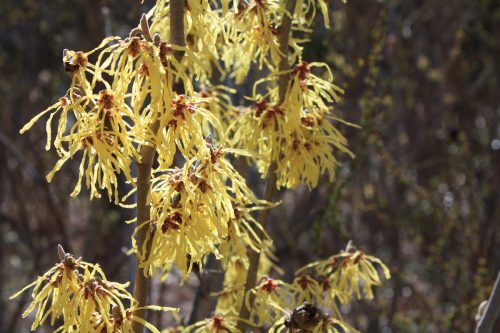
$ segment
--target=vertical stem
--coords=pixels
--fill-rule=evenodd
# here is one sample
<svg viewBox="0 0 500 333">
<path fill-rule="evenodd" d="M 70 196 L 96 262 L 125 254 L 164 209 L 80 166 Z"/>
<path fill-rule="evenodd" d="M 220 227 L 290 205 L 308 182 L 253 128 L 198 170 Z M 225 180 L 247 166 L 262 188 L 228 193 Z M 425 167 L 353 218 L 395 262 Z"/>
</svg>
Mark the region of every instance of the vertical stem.
<svg viewBox="0 0 500 333">
<path fill-rule="evenodd" d="M 250 250 L 249 259 L 249 266 L 245 286 L 244 296 L 257 284 L 257 277 L 260 259 L 260 252 Z M 276 192 L 276 183 L 277 179 L 276 172 L 276 163 L 272 162 L 269 168 L 266 180 L 266 185 L 264 199 L 271 202 Z M 249 301 L 250 308 L 246 308 L 244 299 L 241 305 L 237 328 L 238 326 L 239 331 L 244 332 L 247 326 L 245 322 L 250 318 L 251 312 L 250 310 L 253 306 L 255 298 L 255 294 L 250 294 Z M 261 225 L 263 230 L 265 229 L 269 213 L 269 209 L 261 210 L 257 220 Z M 261 239 L 263 236 L 263 231 L 259 230 L 255 230 Z"/>
<path fill-rule="evenodd" d="M 141 151 L 141 161 L 137 163 L 137 227 L 150 220 L 150 210 L 148 200 L 149 202 L 151 170 L 153 161 L 155 154 L 155 148 L 150 146 L 142 146 Z M 140 268 L 140 258 L 137 258 L 134 286 L 134 299 L 138 302 L 138 306 L 141 307 L 147 305 L 148 301 L 149 285 L 149 278 L 145 276 L 145 274 L 142 268 Z M 142 249 L 149 228 L 145 227 L 139 229 L 136 236 L 137 246 L 138 249 Z M 134 332 L 141 332 L 142 328 L 140 324 L 134 321 L 133 326 Z M 133 314 L 143 319 L 145 316 L 145 310 L 140 310 Z M 152 125 L 152 129 L 158 129 L 158 124 L 156 123 Z"/>
<path fill-rule="evenodd" d="M 287 14 L 283 15 L 282 23 L 279 29 L 278 41 L 281 54 L 281 58 L 279 64 L 278 71 L 285 71 L 289 69 L 288 57 L 289 51 L 289 39 L 293 15 L 295 11 L 296 4 L 296 0 L 285 0 Z M 260 259 L 260 252 L 251 251 L 249 258 L 249 268 L 245 285 L 244 297 L 257 283 L 257 277 Z M 266 186 L 264 199 L 271 202 L 276 193 L 276 183 L 277 179 L 276 172 L 276 162 L 273 161 L 269 167 L 266 179 Z M 243 333 L 248 325 L 244 322 L 249 320 L 255 298 L 254 294 L 250 294 L 249 299 L 250 308 L 246 308 L 244 300 L 242 303 L 239 314 L 238 329 Z M 279 98 L 279 104 L 284 103 L 289 82 L 289 74 L 281 74 L 278 80 Z M 258 221 L 262 227 L 262 230 L 266 228 L 269 213 L 269 209 L 261 211 L 258 217 Z M 258 231 L 258 236 L 263 237 L 263 232 Z"/>
<path fill-rule="evenodd" d="M 170 41 L 172 44 L 184 47 L 185 45 L 184 22 L 185 0 L 170 0 Z M 175 55 L 178 61 L 182 58 L 184 52 L 178 51 Z"/>
<path fill-rule="evenodd" d="M 151 172 L 156 150 L 155 146 L 142 146 L 140 153 L 141 158 L 137 165 L 137 222 L 136 227 L 140 226 L 150 220 L 150 209 L 149 205 L 151 185 Z M 185 46 L 184 27 L 184 0 L 170 0 L 170 42 L 175 45 L 181 46 Z M 148 304 L 149 284 L 149 278 L 145 276 L 143 269 L 139 267 L 140 263 L 139 257 L 137 262 L 134 285 L 134 298 L 138 303 L 139 308 Z M 137 231 L 136 241 L 138 250 L 142 248 L 150 228 L 143 227 Z M 133 330 L 138 333 L 143 331 L 143 325 L 134 321 L 133 326 Z M 153 133 L 157 133 L 159 129 L 159 122 L 154 122 L 150 128 Z M 134 314 L 141 318 L 145 318 L 145 310 L 139 310 Z M 183 55 L 183 51 L 177 51 L 174 55 L 180 62 Z M 146 251 L 149 252 L 149 245 Z"/>
<path fill-rule="evenodd" d="M 280 71 L 284 71 L 289 69 L 288 57 L 289 51 L 289 40 L 293 16 L 295 11 L 296 4 L 296 0 L 287 0 L 286 10 L 290 17 L 286 13 L 283 18 L 282 23 L 279 29 L 278 41 L 279 43 L 279 49 L 281 53 L 281 57 L 278 70 Z M 285 99 L 289 82 L 290 76 L 289 74 L 281 74 L 278 80 L 279 96 L 279 104 L 283 103 Z"/>
</svg>

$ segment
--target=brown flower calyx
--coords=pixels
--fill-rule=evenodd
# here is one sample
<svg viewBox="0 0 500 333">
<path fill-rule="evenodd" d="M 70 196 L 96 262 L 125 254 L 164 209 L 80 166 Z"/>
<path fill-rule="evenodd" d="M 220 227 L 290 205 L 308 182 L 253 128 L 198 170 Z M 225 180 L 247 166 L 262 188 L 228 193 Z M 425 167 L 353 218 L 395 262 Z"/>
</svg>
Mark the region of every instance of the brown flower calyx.
<svg viewBox="0 0 500 333">
<path fill-rule="evenodd" d="M 213 164 L 217 163 L 218 160 L 224 156 L 224 153 L 223 148 L 214 146 L 213 141 L 212 135 L 210 134 L 206 137 L 205 142 L 206 140 L 206 145 L 209 149 L 210 153 L 210 162 Z"/>
<path fill-rule="evenodd" d="M 148 66 L 144 63 L 143 63 L 139 66 L 138 70 L 138 74 L 141 76 L 149 76 L 149 71 Z"/>
<path fill-rule="evenodd" d="M 113 305 L 111 311 L 111 316 L 114 322 L 114 326 L 117 327 L 121 326 L 123 322 L 124 319 L 119 307 L 115 305 Z"/>
<path fill-rule="evenodd" d="M 307 76 L 308 76 L 310 72 L 310 68 L 308 63 L 302 60 L 299 64 L 295 65 L 292 71 L 292 75 L 297 76 L 300 81 L 300 84 L 302 88 L 306 88 L 307 86 Z"/>
<path fill-rule="evenodd" d="M 84 296 L 86 300 L 90 297 L 94 298 L 97 296 L 110 296 L 110 291 L 114 288 L 112 283 L 108 283 L 104 281 L 98 277 L 94 277 L 80 284 L 81 287 L 84 288 Z"/>
<path fill-rule="evenodd" d="M 128 43 L 124 43 L 124 46 L 132 58 L 134 58 L 139 54 L 143 47 L 139 37 L 131 37 L 130 41 Z"/>
<path fill-rule="evenodd" d="M 131 319 L 133 315 L 131 310 L 129 309 L 125 309 L 125 318 L 123 317 L 122 312 L 121 312 L 119 307 L 115 305 L 113 305 L 111 311 L 111 318 L 113 325 L 113 329 L 117 329 L 121 327 L 125 319 Z M 107 332 L 103 331 L 103 333 Z"/>
<path fill-rule="evenodd" d="M 273 292 L 278 286 L 278 285 L 275 280 L 274 280 L 271 278 L 263 276 L 264 277 L 261 277 L 260 281 L 264 280 L 264 283 L 260 286 L 260 290 L 263 291 L 265 291 L 269 293 Z"/>
<path fill-rule="evenodd" d="M 214 314 L 209 320 L 208 318 L 209 323 L 208 325 L 210 329 L 213 329 L 217 331 L 220 330 L 225 330 L 224 325 L 224 317 L 220 315 Z"/>
<path fill-rule="evenodd" d="M 162 63 L 165 67 L 167 64 L 167 56 L 173 54 L 173 49 L 172 44 L 163 41 L 159 43 L 159 56 Z"/>
<path fill-rule="evenodd" d="M 77 51 L 69 60 L 63 60 L 65 71 L 69 73 L 72 73 L 76 71 L 81 67 L 81 68 L 85 68 L 86 67 L 88 62 L 88 58 L 86 54 L 85 53 L 81 51 Z M 64 55 L 63 59 L 67 57 L 68 50 L 64 49 Z"/>
<path fill-rule="evenodd" d="M 101 142 L 109 146 L 113 146 L 115 143 L 115 135 L 111 133 L 99 132 L 98 132 L 94 134 L 96 135 L 90 135 L 86 136 L 81 139 L 81 144 L 83 149 L 87 149 L 95 144 L 94 138 L 95 138 Z"/>
<path fill-rule="evenodd" d="M 276 105 L 272 107 L 267 111 L 266 116 L 267 118 L 271 118 L 272 117 L 277 118 L 278 115 L 282 116 L 286 115 L 285 114 L 283 110 L 279 105 Z"/>
<path fill-rule="evenodd" d="M 106 90 L 101 90 L 99 93 L 99 98 L 98 96 L 97 104 L 103 108 L 103 109 L 108 110 L 113 108 L 115 104 L 114 103 L 114 95 Z"/>
<path fill-rule="evenodd" d="M 203 87 L 199 93 L 199 97 L 203 98 L 207 98 L 216 96 L 217 94 L 217 92 L 213 89 Z"/>
<path fill-rule="evenodd" d="M 65 107 L 70 104 L 70 100 L 65 96 L 64 96 L 60 98 L 59 97 L 59 102 L 61 107 Z"/>
<path fill-rule="evenodd" d="M 212 188 L 208 183 L 208 181 L 204 178 L 199 176 L 195 173 L 191 173 L 191 174 L 189 177 L 190 181 L 198 187 L 202 193 L 206 193 L 210 190 L 212 190 Z"/>
<path fill-rule="evenodd" d="M 183 222 L 182 216 L 180 212 L 174 212 L 174 213 L 168 216 L 162 224 L 161 226 L 161 230 L 163 234 L 167 233 L 170 230 L 179 230 L 180 226 Z"/>
<path fill-rule="evenodd" d="M 271 107 L 270 108 L 268 104 L 265 100 L 261 100 L 261 101 L 255 103 L 254 107 L 253 108 L 255 111 L 255 116 L 259 118 L 260 117 L 264 117 L 264 120 L 261 127 L 265 128 L 269 125 L 268 123 L 273 120 L 277 120 L 278 116 L 284 117 L 285 114 L 283 110 L 280 105 L 275 105 Z"/>
<path fill-rule="evenodd" d="M 184 111 L 187 111 L 191 113 L 195 113 L 197 109 L 195 103 L 189 102 L 186 100 L 186 96 L 184 95 L 179 95 L 178 97 L 172 100 L 171 105 L 173 109 L 173 116 L 181 118 L 183 120 L 185 120 L 185 115 Z"/>
<path fill-rule="evenodd" d="M 261 101 L 256 102 L 254 106 L 255 111 L 255 115 L 256 117 L 260 117 L 267 109 L 268 108 L 268 104 L 265 100 L 261 100 Z"/>
<path fill-rule="evenodd" d="M 198 39 L 196 35 L 194 33 L 190 32 L 186 35 L 186 43 L 188 47 L 196 53 L 199 52 L 198 43 Z"/>
<path fill-rule="evenodd" d="M 303 275 L 297 280 L 297 284 L 304 290 L 306 290 L 308 286 L 312 281 L 309 275 Z"/>
<path fill-rule="evenodd" d="M 99 113 L 98 118 L 99 116 L 98 125 L 104 120 L 104 129 L 108 129 L 112 126 L 109 121 L 113 118 L 113 110 L 115 107 L 115 99 L 114 95 L 110 92 L 106 90 L 102 90 L 99 92 L 99 96 L 97 100 L 97 104 L 99 108 Z"/>
<path fill-rule="evenodd" d="M 169 186 L 179 193 L 183 191 L 184 191 L 184 183 L 182 179 L 181 180 L 182 175 L 182 171 L 178 168 L 175 168 L 175 169 L 169 172 L 169 176 L 168 180 Z"/>
</svg>

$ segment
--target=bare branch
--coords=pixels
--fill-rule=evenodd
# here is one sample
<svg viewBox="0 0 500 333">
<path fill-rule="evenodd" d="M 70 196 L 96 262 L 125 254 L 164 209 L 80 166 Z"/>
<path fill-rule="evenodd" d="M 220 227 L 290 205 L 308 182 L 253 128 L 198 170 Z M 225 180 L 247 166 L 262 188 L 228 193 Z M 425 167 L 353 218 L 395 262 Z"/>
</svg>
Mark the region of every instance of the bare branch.
<svg viewBox="0 0 500 333">
<path fill-rule="evenodd" d="M 492 333 L 494 325 L 498 316 L 500 312 L 500 272 L 499 272 L 492 292 L 488 301 L 485 307 L 481 307 L 479 312 L 483 312 L 483 314 L 479 313 L 478 314 L 480 318 L 477 325 L 475 333 Z"/>
</svg>

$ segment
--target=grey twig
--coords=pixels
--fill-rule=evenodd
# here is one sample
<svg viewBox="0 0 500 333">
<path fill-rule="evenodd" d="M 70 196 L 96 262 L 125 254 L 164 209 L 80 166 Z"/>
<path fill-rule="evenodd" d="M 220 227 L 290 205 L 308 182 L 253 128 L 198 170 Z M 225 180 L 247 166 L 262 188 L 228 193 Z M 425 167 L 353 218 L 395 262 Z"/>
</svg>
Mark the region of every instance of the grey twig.
<svg viewBox="0 0 500 333">
<path fill-rule="evenodd" d="M 486 305 L 483 309 L 479 308 L 482 313 L 478 313 L 478 322 L 475 333 L 492 333 L 494 325 L 498 316 L 500 312 L 500 272 L 499 272 L 492 292 L 488 301 Z"/>
</svg>

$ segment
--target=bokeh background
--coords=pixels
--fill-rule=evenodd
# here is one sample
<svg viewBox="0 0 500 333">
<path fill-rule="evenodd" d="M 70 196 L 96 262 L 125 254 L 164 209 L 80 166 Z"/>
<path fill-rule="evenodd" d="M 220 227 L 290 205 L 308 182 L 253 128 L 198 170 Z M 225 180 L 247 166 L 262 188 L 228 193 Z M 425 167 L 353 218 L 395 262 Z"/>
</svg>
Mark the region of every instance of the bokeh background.
<svg viewBox="0 0 500 333">
<path fill-rule="evenodd" d="M 313 260 L 337 253 L 351 239 L 360 248 L 383 259 L 391 269 L 394 277 L 377 290 L 374 301 L 355 301 L 343 310 L 349 323 L 364 332 L 473 332 L 478 304 L 488 297 L 500 265 L 500 5 L 495 0 L 369 0 L 331 0 L 332 29 L 325 30 L 320 19 L 305 52 L 305 59 L 326 61 L 335 71 L 335 82 L 347 91 L 337 110 L 340 116 L 360 125 L 361 129 L 343 128 L 356 159 L 345 158 L 334 183 L 323 182 L 316 190 L 301 189 L 279 193 L 284 204 L 272 214 L 271 232 L 276 241 L 277 256 L 288 280 L 296 269 Z M 69 196 L 76 180 L 77 164 L 68 164 L 49 185 L 44 178 L 56 160 L 55 152 L 45 152 L 45 129 L 42 121 L 26 135 L 18 135 L 19 128 L 34 115 L 64 95 L 69 83 L 61 62 L 63 48 L 91 50 L 108 34 L 126 36 L 152 2 L 109 0 L 1 0 L 0 8 L 0 332 L 28 332 L 30 323 L 19 316 L 29 300 L 28 293 L 10 302 L 7 297 L 55 264 L 57 243 L 91 262 L 100 262 L 111 280 L 130 281 L 133 260 L 124 253 L 130 245 L 131 226 L 125 223 L 135 212 L 120 209 L 104 200 L 89 201 L 84 193 L 73 200 Z M 151 303 L 183 307 L 182 315 L 188 320 L 204 315 L 191 311 L 194 297 L 200 302 L 215 288 L 205 275 L 194 277 L 181 287 L 175 273 L 165 284 L 153 283 Z M 156 313 L 150 320 L 162 328 L 169 319 Z M 259 191 L 258 178 L 252 177 L 253 186 Z"/>
</svg>

